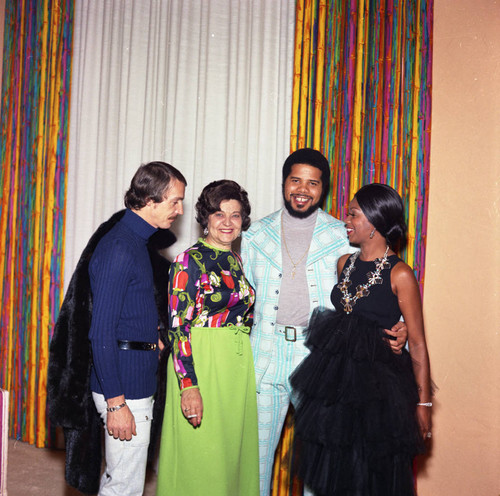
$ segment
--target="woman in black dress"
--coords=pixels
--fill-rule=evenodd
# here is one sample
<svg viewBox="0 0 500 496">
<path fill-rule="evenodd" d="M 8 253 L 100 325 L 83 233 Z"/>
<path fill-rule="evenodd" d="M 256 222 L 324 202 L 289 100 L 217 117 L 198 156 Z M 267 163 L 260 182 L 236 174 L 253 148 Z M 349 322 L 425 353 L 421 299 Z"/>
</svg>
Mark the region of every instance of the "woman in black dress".
<svg viewBox="0 0 500 496">
<path fill-rule="evenodd" d="M 370 184 L 360 189 L 349 205 L 346 227 L 350 242 L 360 247 L 360 252 L 340 257 L 338 264 L 339 283 L 333 288 L 331 298 L 337 311 L 317 311 L 311 318 L 307 343 L 312 352 L 290 378 L 300 399 L 295 418 L 295 427 L 299 476 L 318 495 L 367 496 L 411 496 L 415 495 L 412 468 L 413 457 L 424 450 L 424 440 L 431 437 L 431 390 L 429 358 L 425 338 L 420 291 L 412 269 L 392 251 L 406 235 L 402 200 L 395 190 L 384 184 Z M 382 329 L 392 327 L 402 315 L 408 329 L 409 354 L 405 349 L 400 355 L 393 354 Z"/>
</svg>

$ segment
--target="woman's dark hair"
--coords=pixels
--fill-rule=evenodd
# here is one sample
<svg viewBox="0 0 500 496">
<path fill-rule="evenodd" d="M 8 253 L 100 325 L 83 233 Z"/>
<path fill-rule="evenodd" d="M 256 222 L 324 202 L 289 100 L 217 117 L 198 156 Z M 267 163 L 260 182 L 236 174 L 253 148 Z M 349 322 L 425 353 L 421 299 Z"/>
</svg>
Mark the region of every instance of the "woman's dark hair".
<svg viewBox="0 0 500 496">
<path fill-rule="evenodd" d="M 156 161 L 141 165 L 132 179 L 129 190 L 125 193 L 124 202 L 127 208 L 135 210 L 139 210 L 145 206 L 151 200 L 155 203 L 159 203 L 163 201 L 166 193 L 171 184 L 172 180 L 175 179 L 187 185 L 186 180 L 180 171 L 171 165 L 164 162 Z"/>
<path fill-rule="evenodd" d="M 373 183 L 364 186 L 354 195 L 361 209 L 368 220 L 387 241 L 393 247 L 399 244 L 402 248 L 406 242 L 406 236 L 407 228 L 404 216 L 404 208 L 402 200 L 399 194 L 391 187 L 387 185 L 378 183 Z"/>
<path fill-rule="evenodd" d="M 244 231 L 248 229 L 251 221 L 250 219 L 251 207 L 248 198 L 247 192 L 234 181 L 225 179 L 212 182 L 205 186 L 201 193 L 195 206 L 196 212 L 196 220 L 203 228 L 207 227 L 209 215 L 219 211 L 222 202 L 228 200 L 235 200 L 239 201 L 241 205 L 242 229 Z"/>
</svg>

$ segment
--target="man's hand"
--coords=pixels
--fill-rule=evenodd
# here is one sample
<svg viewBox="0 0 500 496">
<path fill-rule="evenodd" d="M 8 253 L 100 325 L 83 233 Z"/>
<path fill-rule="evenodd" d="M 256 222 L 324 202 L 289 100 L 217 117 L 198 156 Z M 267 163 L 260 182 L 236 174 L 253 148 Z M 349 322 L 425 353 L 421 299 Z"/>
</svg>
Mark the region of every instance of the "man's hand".
<svg viewBox="0 0 500 496">
<path fill-rule="evenodd" d="M 135 419 L 127 404 L 125 406 L 112 412 L 108 412 L 106 425 L 108 433 L 116 439 L 125 440 L 131 440 L 132 436 L 137 434 L 136 429 Z M 106 400 L 109 407 L 118 406 L 125 402 L 124 395 Z"/>
<path fill-rule="evenodd" d="M 406 343 L 408 334 L 408 330 L 406 325 L 404 321 L 399 321 L 390 329 L 392 330 L 385 329 L 385 331 L 388 335 L 393 336 L 396 338 L 395 340 L 391 339 L 387 339 L 391 347 L 393 352 L 397 354 L 402 354 L 402 349 Z"/>
</svg>

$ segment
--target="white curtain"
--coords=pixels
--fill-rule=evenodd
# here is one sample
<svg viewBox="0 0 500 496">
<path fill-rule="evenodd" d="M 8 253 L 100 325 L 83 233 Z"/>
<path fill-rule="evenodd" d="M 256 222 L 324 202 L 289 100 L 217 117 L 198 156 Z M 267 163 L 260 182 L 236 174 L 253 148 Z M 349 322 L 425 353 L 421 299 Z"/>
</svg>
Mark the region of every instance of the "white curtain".
<svg viewBox="0 0 500 496">
<path fill-rule="evenodd" d="M 203 186 L 214 179 L 233 178 L 248 191 L 252 206 L 252 219 L 258 219 L 281 205 L 281 167 L 289 151 L 289 145 L 295 2 L 288 0 L 76 0 L 75 15 L 67 202 L 65 277 L 66 286 L 83 248 L 98 225 L 123 206 L 123 196 L 137 167 L 150 160 L 164 160 L 180 169 L 188 181 L 184 215 L 172 227 L 179 241 L 168 251 L 170 257 L 192 244 L 200 232 L 194 218 L 194 204 Z"/>
</svg>

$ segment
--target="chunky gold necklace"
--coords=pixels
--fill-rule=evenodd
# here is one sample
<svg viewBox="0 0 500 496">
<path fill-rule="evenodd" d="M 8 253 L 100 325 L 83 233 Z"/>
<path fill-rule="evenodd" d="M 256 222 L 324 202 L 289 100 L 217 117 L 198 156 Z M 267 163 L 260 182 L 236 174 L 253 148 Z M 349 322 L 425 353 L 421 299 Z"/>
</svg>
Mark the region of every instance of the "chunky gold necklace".
<svg viewBox="0 0 500 496">
<path fill-rule="evenodd" d="M 358 299 L 368 296 L 370 293 L 369 288 L 376 284 L 382 284 L 383 280 L 380 275 L 382 270 L 390 268 L 391 266 L 390 262 L 388 262 L 388 255 L 389 247 L 388 245 L 382 259 L 378 258 L 373 261 L 375 264 L 375 272 L 367 272 L 368 282 L 356 287 L 356 293 L 353 297 L 348 291 L 348 289 L 351 284 L 350 276 L 353 270 L 355 270 L 354 264 L 359 255 L 359 251 L 352 255 L 350 260 L 350 265 L 343 271 L 344 279 L 338 286 L 343 295 L 341 302 L 347 315 L 351 313 Z"/>
<path fill-rule="evenodd" d="M 295 276 L 297 266 L 302 262 L 302 261 L 309 251 L 309 246 L 304 253 L 296 263 L 293 260 L 291 256 L 287 246 L 285 233 L 284 230 L 283 218 L 281 218 L 281 228 L 283 241 L 286 252 L 291 263 L 293 267 L 291 273 L 292 280 Z"/>
</svg>

